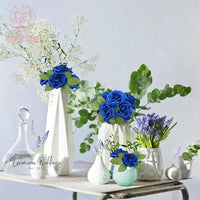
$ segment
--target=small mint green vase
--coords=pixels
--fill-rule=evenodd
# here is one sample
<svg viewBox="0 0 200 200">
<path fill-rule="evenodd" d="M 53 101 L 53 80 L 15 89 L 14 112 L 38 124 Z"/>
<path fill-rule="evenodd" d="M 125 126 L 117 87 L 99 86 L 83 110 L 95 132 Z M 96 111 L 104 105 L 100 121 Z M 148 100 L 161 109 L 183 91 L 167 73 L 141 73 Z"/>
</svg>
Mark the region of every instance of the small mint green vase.
<svg viewBox="0 0 200 200">
<path fill-rule="evenodd" d="M 136 181 L 137 177 L 137 170 L 134 168 L 127 169 L 123 172 L 118 172 L 119 165 L 114 165 L 113 176 L 114 181 L 119 185 L 124 186 L 129 186 Z"/>
</svg>

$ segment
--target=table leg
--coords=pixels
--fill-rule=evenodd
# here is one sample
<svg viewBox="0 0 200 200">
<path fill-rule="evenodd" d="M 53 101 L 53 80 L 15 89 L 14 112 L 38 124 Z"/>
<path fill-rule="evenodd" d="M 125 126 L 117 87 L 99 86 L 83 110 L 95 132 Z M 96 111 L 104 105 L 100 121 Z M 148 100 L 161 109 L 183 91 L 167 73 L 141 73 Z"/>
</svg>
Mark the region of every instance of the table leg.
<svg viewBox="0 0 200 200">
<path fill-rule="evenodd" d="M 77 192 L 73 192 L 72 196 L 73 200 L 77 200 Z"/>
<path fill-rule="evenodd" d="M 185 186 L 184 189 L 181 190 L 182 194 L 183 200 L 189 200 L 189 195 L 187 190 Z"/>
<path fill-rule="evenodd" d="M 107 200 L 109 198 L 108 195 L 102 195 L 97 199 L 100 200 Z"/>
</svg>

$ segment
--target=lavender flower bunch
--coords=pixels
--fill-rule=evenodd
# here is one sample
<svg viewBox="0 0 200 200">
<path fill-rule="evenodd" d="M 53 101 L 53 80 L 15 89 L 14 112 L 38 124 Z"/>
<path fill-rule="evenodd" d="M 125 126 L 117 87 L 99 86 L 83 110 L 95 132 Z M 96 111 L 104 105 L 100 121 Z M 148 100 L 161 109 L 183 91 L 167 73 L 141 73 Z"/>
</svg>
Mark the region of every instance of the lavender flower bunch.
<svg viewBox="0 0 200 200">
<path fill-rule="evenodd" d="M 173 120 L 173 118 L 171 118 L 167 120 L 167 117 L 166 116 L 160 117 L 160 116 L 153 113 L 154 114 L 149 114 L 137 119 L 136 122 L 137 122 L 137 126 L 134 129 L 137 135 L 136 139 L 140 147 L 147 148 L 158 148 L 161 142 L 165 140 L 169 134 L 171 130 L 177 123 L 178 122 L 174 123 L 170 128 L 170 126 Z"/>
<path fill-rule="evenodd" d="M 40 151 L 42 154 L 44 146 L 44 145 L 48 137 L 49 131 L 47 131 L 42 137 L 38 136 L 36 143 L 37 152 L 39 153 Z"/>
<path fill-rule="evenodd" d="M 40 136 L 36 136 L 35 130 L 34 127 L 34 122 L 32 119 L 30 126 L 30 130 L 34 139 L 36 143 L 37 154 L 38 153 L 43 152 L 44 145 L 48 137 L 49 131 L 46 132 L 42 137 Z"/>
<path fill-rule="evenodd" d="M 93 147 L 94 152 L 97 152 L 95 153 L 101 156 L 102 152 L 104 149 L 108 149 L 110 142 L 110 140 L 106 140 L 105 142 L 102 142 L 101 139 L 97 141 L 97 142 Z"/>
</svg>

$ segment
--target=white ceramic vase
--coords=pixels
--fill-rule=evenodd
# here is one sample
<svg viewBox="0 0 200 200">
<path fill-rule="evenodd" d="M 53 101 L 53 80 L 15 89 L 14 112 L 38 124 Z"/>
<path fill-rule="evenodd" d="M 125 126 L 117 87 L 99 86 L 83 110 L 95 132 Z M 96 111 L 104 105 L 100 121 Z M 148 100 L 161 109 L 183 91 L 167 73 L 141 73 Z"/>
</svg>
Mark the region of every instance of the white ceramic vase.
<svg viewBox="0 0 200 200">
<path fill-rule="evenodd" d="M 161 149 L 159 148 L 141 148 L 140 147 L 139 152 L 146 155 L 145 159 L 142 160 L 141 165 L 141 170 L 140 168 L 137 172 L 139 181 L 140 180 L 160 180 L 163 174 L 163 169 L 164 171 L 162 156 Z"/>
<path fill-rule="evenodd" d="M 110 175 L 109 171 L 105 165 L 103 161 L 102 156 L 97 155 L 95 161 L 90 169 L 89 169 L 87 177 L 90 183 L 91 182 L 92 184 L 99 185 L 106 184 L 110 179 Z"/>
<path fill-rule="evenodd" d="M 41 153 L 37 153 L 34 157 L 31 165 L 30 166 L 30 171 L 32 178 L 37 179 L 44 179 L 46 177 L 47 173 L 47 169 L 48 167 L 46 155 L 45 155 Z"/>
<path fill-rule="evenodd" d="M 181 172 L 181 177 L 184 178 L 190 178 L 191 174 L 192 165 L 192 161 L 189 161 L 183 160 L 182 156 L 179 156 L 179 168 Z"/>
<path fill-rule="evenodd" d="M 99 130 L 98 139 L 102 139 L 100 140 L 103 141 L 103 142 L 111 138 L 110 137 L 112 134 L 114 138 L 113 138 L 115 142 L 119 142 L 119 144 L 123 144 L 125 145 L 127 141 L 133 142 L 134 140 L 134 134 L 131 130 L 127 124 L 121 125 L 116 124 L 112 125 L 107 123 L 103 123 Z M 106 148 L 102 153 L 103 160 L 106 166 L 110 171 L 111 168 L 110 157 L 110 153 Z"/>
<path fill-rule="evenodd" d="M 62 175 L 69 175 L 72 169 L 74 161 L 74 149 L 73 136 L 72 123 L 72 119 L 71 115 L 66 113 L 67 109 L 67 105 L 69 100 L 68 94 L 63 93 L 60 88 L 58 89 L 51 90 L 52 94 L 49 101 L 48 108 L 46 126 L 46 130 L 49 130 L 49 135 L 45 144 L 44 148 L 44 152 L 47 156 L 49 162 L 48 171 L 49 175 L 55 176 Z"/>
</svg>

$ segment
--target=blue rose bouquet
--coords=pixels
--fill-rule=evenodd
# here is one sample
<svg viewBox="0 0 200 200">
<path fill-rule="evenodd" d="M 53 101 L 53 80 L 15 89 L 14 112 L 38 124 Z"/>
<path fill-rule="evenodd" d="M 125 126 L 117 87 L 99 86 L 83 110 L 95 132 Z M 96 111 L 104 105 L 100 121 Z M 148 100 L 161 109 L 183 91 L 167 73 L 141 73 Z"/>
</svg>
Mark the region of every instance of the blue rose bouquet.
<svg viewBox="0 0 200 200">
<path fill-rule="evenodd" d="M 131 118 L 133 112 L 135 112 L 136 106 L 136 101 L 134 97 L 126 92 L 124 94 L 123 92 L 118 90 L 113 90 L 115 91 L 107 91 L 105 92 L 97 98 L 97 102 L 95 102 L 91 103 L 90 108 L 97 111 L 99 121 L 108 123 L 113 124 L 117 123 L 118 124 L 123 124 L 128 123 Z"/>
<path fill-rule="evenodd" d="M 174 123 L 170 128 L 170 126 L 173 120 L 173 118 L 167 119 L 169 120 L 165 119 L 168 118 L 166 116 L 160 117 L 160 116 L 153 113 L 154 114 L 149 114 L 144 116 L 141 118 L 136 119 L 137 125 L 134 129 L 137 135 L 136 139 L 140 147 L 147 148 L 158 148 L 161 142 L 165 140 L 169 134 L 171 130 L 177 123 L 178 122 Z"/>
<path fill-rule="evenodd" d="M 72 70 L 64 65 L 60 65 L 53 68 L 53 69 L 46 72 L 40 74 L 40 79 L 41 77 L 40 84 L 42 85 L 46 85 L 45 87 L 45 91 L 49 91 L 55 89 L 61 88 L 62 91 L 68 94 L 72 93 L 71 92 L 71 89 L 73 89 L 77 88 L 80 84 L 80 79 L 74 74 L 73 74 Z"/>
<path fill-rule="evenodd" d="M 125 151 L 121 149 L 118 149 L 114 151 L 110 154 L 110 158 L 111 157 L 113 158 L 109 161 L 113 164 L 116 165 L 120 165 L 118 171 L 121 172 L 125 171 L 127 168 L 128 167 L 132 168 L 133 167 L 137 169 L 141 168 L 140 167 L 140 162 L 138 158 L 134 153 L 130 153 L 127 151 Z"/>
</svg>

